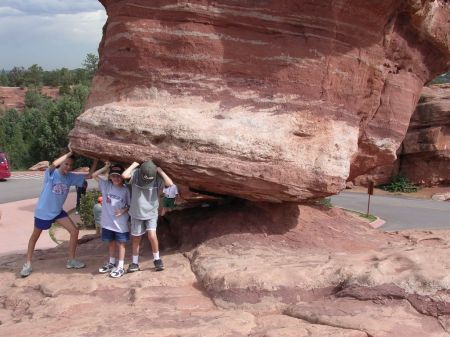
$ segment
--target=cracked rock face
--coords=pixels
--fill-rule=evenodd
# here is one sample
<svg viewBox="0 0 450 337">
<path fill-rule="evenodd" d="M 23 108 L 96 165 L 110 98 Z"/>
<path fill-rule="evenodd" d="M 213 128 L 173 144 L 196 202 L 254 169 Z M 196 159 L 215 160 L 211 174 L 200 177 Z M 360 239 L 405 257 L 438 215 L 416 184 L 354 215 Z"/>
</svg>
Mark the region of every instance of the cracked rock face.
<svg viewBox="0 0 450 337">
<path fill-rule="evenodd" d="M 450 162 L 450 85 L 444 84 L 424 88 L 420 101 L 415 112 L 412 117 L 410 127 L 403 143 L 402 152 L 400 159 L 400 166 L 401 172 L 413 182 L 429 185 L 441 184 L 450 182 L 450 172 L 449 168 Z"/>
<path fill-rule="evenodd" d="M 88 265 L 84 270 L 66 270 L 67 243 L 49 251 L 36 251 L 33 262 L 33 273 L 23 280 L 18 274 L 24 259 L 23 255 L 5 255 L 0 257 L 0 335 L 19 337 L 151 336 L 170 337 L 221 337 L 225 336 L 252 337 L 450 337 L 450 280 L 449 275 L 450 231 L 397 233 L 378 232 L 341 210 L 326 210 L 308 206 L 256 204 L 246 202 L 213 209 L 192 209 L 167 214 L 168 222 L 158 225 L 161 248 L 168 247 L 164 232 L 170 232 L 176 245 L 161 252 L 166 269 L 162 272 L 154 272 L 149 245 L 145 240 L 140 260 L 141 272 L 126 273 L 122 278 L 113 279 L 97 271 L 107 257 L 107 245 L 98 238 L 83 238 L 76 255 Z"/>
<path fill-rule="evenodd" d="M 301 202 L 337 193 L 344 188 L 346 180 L 364 173 L 374 167 L 392 162 L 405 133 L 423 84 L 446 69 L 450 59 L 449 24 L 450 10 L 446 1 L 368 0 L 342 4 L 328 1 L 208 1 L 204 0 L 160 1 L 129 0 L 125 1 L 102 0 L 108 15 L 100 48 L 100 63 L 85 112 L 78 120 L 71 136 L 72 148 L 80 154 L 125 162 L 142 161 L 151 158 L 179 182 L 196 189 L 260 201 L 280 202 L 285 201 Z"/>
</svg>

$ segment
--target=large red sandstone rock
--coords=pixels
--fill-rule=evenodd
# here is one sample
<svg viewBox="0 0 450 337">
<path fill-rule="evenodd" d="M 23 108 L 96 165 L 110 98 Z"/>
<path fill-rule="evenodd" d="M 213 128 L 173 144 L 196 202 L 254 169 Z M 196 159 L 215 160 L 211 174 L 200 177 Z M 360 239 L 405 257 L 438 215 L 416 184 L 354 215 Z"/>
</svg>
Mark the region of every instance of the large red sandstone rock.
<svg viewBox="0 0 450 337">
<path fill-rule="evenodd" d="M 450 84 L 429 86 L 423 89 L 421 99 L 415 112 L 412 117 L 410 126 L 402 146 L 402 153 L 399 159 L 400 163 L 400 172 L 407 176 L 411 181 L 428 185 L 433 185 L 441 183 L 450 183 Z"/>
<path fill-rule="evenodd" d="M 213 2 L 205 0 L 150 1 L 138 0 L 120 1 L 102 0 L 108 15 L 100 48 L 100 62 L 85 112 L 78 120 L 71 136 L 72 148 L 81 154 L 127 162 L 152 158 L 179 182 L 197 189 L 255 200 L 300 202 L 336 193 L 345 187 L 345 180 L 363 174 L 372 168 L 392 162 L 404 136 L 423 84 L 447 68 L 450 57 L 450 9 L 446 1 L 381 0 L 340 3 L 325 1 L 288 0 L 267 2 L 222 0 Z"/>
</svg>

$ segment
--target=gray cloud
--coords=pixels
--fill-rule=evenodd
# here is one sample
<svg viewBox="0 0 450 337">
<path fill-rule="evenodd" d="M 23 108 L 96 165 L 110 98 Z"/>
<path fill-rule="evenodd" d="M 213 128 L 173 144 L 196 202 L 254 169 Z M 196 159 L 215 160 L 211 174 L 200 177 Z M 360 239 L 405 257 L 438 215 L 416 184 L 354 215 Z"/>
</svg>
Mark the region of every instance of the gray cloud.
<svg viewBox="0 0 450 337">
<path fill-rule="evenodd" d="M 34 1 L 28 0 L 0 0 L 0 44 L 1 48 L 0 59 L 0 69 L 10 69 L 14 66 L 21 66 L 28 67 L 33 64 L 38 64 L 47 69 L 53 69 L 62 67 L 73 68 L 80 67 L 87 53 L 96 53 L 102 34 L 102 27 L 106 20 L 106 14 L 102 5 L 97 0 L 38 0 Z"/>
<path fill-rule="evenodd" d="M 2 0 L 0 3 L 0 16 L 11 15 L 11 14 L 16 15 L 20 13 L 24 15 L 43 15 L 66 14 L 73 14 L 98 10 L 101 5 L 97 0 Z"/>
</svg>

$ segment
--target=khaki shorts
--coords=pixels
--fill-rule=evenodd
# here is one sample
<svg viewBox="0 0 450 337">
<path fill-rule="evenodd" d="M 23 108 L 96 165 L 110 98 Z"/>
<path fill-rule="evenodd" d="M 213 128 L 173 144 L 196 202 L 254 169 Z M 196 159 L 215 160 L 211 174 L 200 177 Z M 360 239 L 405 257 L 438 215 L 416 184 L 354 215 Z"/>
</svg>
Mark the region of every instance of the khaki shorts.
<svg viewBox="0 0 450 337">
<path fill-rule="evenodd" d="M 155 217 L 155 218 L 143 220 L 135 219 L 131 218 L 131 228 L 130 232 L 132 236 L 139 236 L 143 235 L 147 231 L 151 230 L 155 230 L 156 232 L 157 224 L 157 217 Z"/>
</svg>

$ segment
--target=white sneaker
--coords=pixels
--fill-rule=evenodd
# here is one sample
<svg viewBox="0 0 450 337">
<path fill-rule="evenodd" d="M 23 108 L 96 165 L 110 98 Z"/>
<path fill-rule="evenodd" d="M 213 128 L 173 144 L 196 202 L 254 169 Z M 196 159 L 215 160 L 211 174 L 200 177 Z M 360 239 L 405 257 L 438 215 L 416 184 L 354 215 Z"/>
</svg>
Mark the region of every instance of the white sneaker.
<svg viewBox="0 0 450 337">
<path fill-rule="evenodd" d="M 29 263 L 25 263 L 22 268 L 21 272 L 20 273 L 21 277 L 28 277 L 32 272 L 32 268 L 30 264 Z"/>
<path fill-rule="evenodd" d="M 125 272 L 123 268 L 116 267 L 111 271 L 110 276 L 110 277 L 114 278 L 118 278 L 124 275 Z"/>
</svg>

